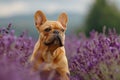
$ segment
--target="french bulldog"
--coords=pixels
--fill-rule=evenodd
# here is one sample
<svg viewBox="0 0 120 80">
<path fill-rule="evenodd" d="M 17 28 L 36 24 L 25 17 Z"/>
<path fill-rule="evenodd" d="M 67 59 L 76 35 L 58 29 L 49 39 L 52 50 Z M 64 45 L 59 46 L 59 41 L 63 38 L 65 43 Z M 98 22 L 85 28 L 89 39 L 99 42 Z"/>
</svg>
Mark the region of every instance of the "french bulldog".
<svg viewBox="0 0 120 80">
<path fill-rule="evenodd" d="M 66 55 L 64 46 L 65 40 L 65 32 L 67 28 L 68 17 L 66 13 L 61 13 L 58 18 L 58 20 L 54 21 L 47 20 L 46 16 L 45 15 L 42 11 L 38 10 L 38 12 L 37 10 L 34 16 L 35 24 L 35 25 L 39 33 L 39 38 L 34 47 L 33 53 L 32 54 L 30 60 L 33 64 L 33 70 L 35 71 L 39 71 L 39 70 L 44 72 L 49 71 L 54 70 L 59 74 L 60 78 L 59 80 L 69 80 L 69 76 L 68 75 L 70 74 L 68 66 L 68 61 Z M 52 80 L 54 80 L 53 78 Z"/>
</svg>

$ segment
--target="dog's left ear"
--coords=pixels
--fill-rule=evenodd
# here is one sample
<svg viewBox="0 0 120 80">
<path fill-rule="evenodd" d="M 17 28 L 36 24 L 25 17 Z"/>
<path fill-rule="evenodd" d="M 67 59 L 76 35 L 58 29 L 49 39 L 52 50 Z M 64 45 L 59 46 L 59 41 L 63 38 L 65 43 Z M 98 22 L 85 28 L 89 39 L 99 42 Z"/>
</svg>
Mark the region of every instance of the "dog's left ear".
<svg viewBox="0 0 120 80">
<path fill-rule="evenodd" d="M 38 10 L 35 14 L 34 16 L 35 22 L 35 26 L 38 28 L 47 21 L 46 17 L 44 13 L 42 11 Z"/>
<path fill-rule="evenodd" d="M 62 25 L 64 28 L 65 29 L 66 29 L 68 20 L 68 17 L 66 13 L 61 13 L 58 18 L 58 20 Z"/>
</svg>

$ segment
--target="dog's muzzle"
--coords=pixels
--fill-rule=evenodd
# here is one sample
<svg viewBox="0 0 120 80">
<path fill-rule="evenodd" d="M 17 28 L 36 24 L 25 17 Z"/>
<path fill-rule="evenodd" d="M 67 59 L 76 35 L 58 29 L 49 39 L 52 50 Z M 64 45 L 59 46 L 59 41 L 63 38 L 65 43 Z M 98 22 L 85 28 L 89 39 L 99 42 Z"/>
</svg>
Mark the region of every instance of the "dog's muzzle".
<svg viewBox="0 0 120 80">
<path fill-rule="evenodd" d="M 55 39 L 54 44 L 59 44 L 59 46 L 63 46 L 62 40 L 61 36 L 57 35 Z"/>
<path fill-rule="evenodd" d="M 51 45 L 59 45 L 60 47 L 63 46 L 62 40 L 61 36 L 60 36 L 57 34 L 53 36 L 55 37 L 49 42 L 44 42 L 44 44 L 48 46 Z"/>
</svg>

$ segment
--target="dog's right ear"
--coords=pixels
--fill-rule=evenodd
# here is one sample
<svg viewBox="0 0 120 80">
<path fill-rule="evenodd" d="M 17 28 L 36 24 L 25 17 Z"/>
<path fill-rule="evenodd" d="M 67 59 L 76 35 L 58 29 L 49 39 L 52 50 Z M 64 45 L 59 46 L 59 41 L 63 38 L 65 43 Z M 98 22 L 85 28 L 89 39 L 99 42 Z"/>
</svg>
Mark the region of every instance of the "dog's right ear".
<svg viewBox="0 0 120 80">
<path fill-rule="evenodd" d="M 35 22 L 35 26 L 38 28 L 43 24 L 45 23 L 47 19 L 46 18 L 46 17 L 42 11 L 38 10 L 35 14 L 34 16 Z"/>
</svg>

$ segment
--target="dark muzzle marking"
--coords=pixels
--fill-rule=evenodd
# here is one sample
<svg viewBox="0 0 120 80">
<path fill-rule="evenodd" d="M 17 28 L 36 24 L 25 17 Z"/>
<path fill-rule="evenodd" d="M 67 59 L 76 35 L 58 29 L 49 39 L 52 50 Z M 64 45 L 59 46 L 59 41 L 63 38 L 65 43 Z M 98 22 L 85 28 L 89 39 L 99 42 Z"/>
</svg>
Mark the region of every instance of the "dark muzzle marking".
<svg viewBox="0 0 120 80">
<path fill-rule="evenodd" d="M 58 34 L 57 38 L 59 42 L 59 45 L 62 46 L 63 46 L 62 41 L 60 36 Z"/>
<path fill-rule="evenodd" d="M 63 46 L 61 37 L 59 35 L 55 35 L 54 39 L 50 42 L 46 43 L 48 42 L 44 42 L 44 43 L 46 46 L 53 45 L 59 45 L 60 47 Z M 59 42 L 57 43 L 59 44 L 55 44 L 55 41 Z"/>
</svg>

